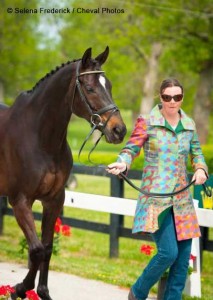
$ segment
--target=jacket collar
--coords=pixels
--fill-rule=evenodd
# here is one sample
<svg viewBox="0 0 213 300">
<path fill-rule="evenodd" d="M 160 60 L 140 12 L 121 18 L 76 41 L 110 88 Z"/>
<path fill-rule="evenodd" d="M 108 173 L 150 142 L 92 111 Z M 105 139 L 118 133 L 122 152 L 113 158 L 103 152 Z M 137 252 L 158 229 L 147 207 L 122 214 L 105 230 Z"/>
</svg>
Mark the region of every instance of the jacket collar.
<svg viewBox="0 0 213 300">
<path fill-rule="evenodd" d="M 157 104 L 152 110 L 150 114 L 150 125 L 157 126 L 164 126 L 165 128 L 165 119 L 161 113 L 160 110 L 162 106 L 161 104 Z M 184 129 L 189 130 L 195 130 L 195 125 L 192 119 L 188 117 L 182 109 L 181 108 L 179 112 L 181 117 L 181 122 L 183 126 Z"/>
</svg>

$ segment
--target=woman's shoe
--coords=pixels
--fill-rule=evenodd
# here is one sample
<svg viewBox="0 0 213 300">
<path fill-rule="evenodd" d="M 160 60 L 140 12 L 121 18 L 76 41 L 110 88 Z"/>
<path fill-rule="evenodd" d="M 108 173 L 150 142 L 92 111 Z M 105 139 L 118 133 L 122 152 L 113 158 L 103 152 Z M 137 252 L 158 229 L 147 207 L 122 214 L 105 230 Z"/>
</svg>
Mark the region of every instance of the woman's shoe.
<svg viewBox="0 0 213 300">
<path fill-rule="evenodd" d="M 134 295 L 132 291 L 132 290 L 131 288 L 128 296 L 128 300 L 137 300 L 137 299 Z"/>
</svg>

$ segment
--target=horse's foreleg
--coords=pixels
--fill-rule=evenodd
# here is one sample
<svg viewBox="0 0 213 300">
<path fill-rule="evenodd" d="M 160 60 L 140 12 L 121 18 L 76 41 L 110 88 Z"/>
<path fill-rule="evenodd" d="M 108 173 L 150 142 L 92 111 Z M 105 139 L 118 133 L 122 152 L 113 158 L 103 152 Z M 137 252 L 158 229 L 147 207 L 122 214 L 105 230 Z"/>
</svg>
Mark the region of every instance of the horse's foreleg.
<svg viewBox="0 0 213 300">
<path fill-rule="evenodd" d="M 63 206 L 64 200 L 64 191 L 62 191 L 56 198 L 47 200 L 42 202 L 43 206 L 42 230 L 42 243 L 44 247 L 45 251 L 45 255 L 44 259 L 40 265 L 40 273 L 38 286 L 37 291 L 39 296 L 44 300 L 51 300 L 51 297 L 49 296 L 48 283 L 48 277 L 49 265 L 52 253 L 53 243 L 54 230 L 55 224 L 57 218 L 60 214 Z"/>
<path fill-rule="evenodd" d="M 30 202 L 23 194 L 16 199 L 10 199 L 10 203 L 12 204 L 15 217 L 25 236 L 27 240 L 29 247 L 29 252 L 31 263 L 30 269 L 27 274 L 22 283 L 17 284 L 15 287 L 16 292 L 16 296 L 24 299 L 26 291 L 34 288 L 36 275 L 41 261 L 43 260 L 44 254 L 44 248 L 42 244 L 39 240 L 36 233 L 35 225 L 33 216 Z"/>
</svg>

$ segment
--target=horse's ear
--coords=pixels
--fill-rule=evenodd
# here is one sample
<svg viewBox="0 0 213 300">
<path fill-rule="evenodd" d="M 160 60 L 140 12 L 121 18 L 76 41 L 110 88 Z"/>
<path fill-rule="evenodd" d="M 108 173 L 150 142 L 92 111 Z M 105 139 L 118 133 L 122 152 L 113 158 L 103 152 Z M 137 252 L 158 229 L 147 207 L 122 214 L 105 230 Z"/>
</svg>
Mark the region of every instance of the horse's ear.
<svg viewBox="0 0 213 300">
<path fill-rule="evenodd" d="M 95 58 L 100 64 L 100 65 L 104 64 L 109 54 L 109 47 L 107 46 L 104 52 L 100 54 Z"/>
<path fill-rule="evenodd" d="M 82 57 L 82 65 L 85 69 L 86 68 L 89 66 L 89 63 L 91 59 L 92 52 L 92 48 L 88 48 L 84 53 Z"/>
</svg>

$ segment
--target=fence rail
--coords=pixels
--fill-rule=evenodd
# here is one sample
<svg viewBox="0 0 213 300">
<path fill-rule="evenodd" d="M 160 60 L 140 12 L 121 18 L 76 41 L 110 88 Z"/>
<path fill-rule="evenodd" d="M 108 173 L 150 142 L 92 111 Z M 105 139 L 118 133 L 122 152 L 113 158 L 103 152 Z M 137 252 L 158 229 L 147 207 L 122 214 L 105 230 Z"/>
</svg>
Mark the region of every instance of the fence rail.
<svg viewBox="0 0 213 300">
<path fill-rule="evenodd" d="M 122 237 L 150 241 L 151 239 L 149 235 L 132 235 L 131 228 L 124 228 L 124 221 L 125 213 L 121 214 L 114 213 L 110 212 L 110 224 L 106 224 L 93 222 L 84 220 L 80 220 L 63 216 L 63 223 L 77 228 L 87 230 L 109 234 L 110 240 L 109 257 L 119 257 L 119 238 Z M 91 167 L 79 165 L 75 164 L 72 171 L 73 174 L 81 174 L 95 176 L 102 176 L 110 178 L 110 197 L 122 198 L 124 198 L 124 182 L 117 177 L 109 174 L 102 168 L 96 167 Z M 213 242 L 209 236 L 209 228 L 201 226 L 202 236 L 200 242 L 201 264 L 202 266 L 202 254 L 203 250 L 213 251 Z M 8 207 L 6 198 L 1 196 L 0 207 L 0 235 L 3 231 L 3 221 L 4 215 L 13 215 L 12 209 Z M 194 186 L 193 197 L 199 201 L 199 207 L 202 207 L 201 186 Z M 131 179 L 136 179 L 140 180 L 141 176 L 141 171 L 130 170 L 127 176 Z M 34 212 L 34 216 L 36 220 L 41 220 L 41 213 Z M 213 176 L 211 175 L 209 179 L 208 183 L 212 188 L 213 184 Z M 80 198 L 84 197 L 78 193 Z M 191 177 L 191 174 L 188 175 Z M 74 203 L 72 206 L 74 207 Z M 113 200 L 112 203 L 113 206 Z"/>
</svg>

